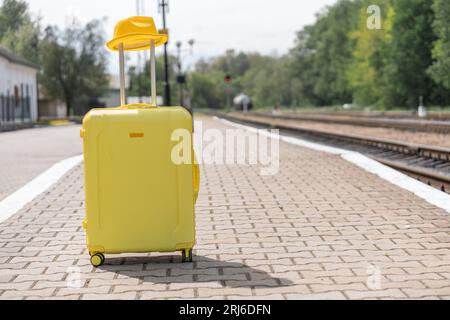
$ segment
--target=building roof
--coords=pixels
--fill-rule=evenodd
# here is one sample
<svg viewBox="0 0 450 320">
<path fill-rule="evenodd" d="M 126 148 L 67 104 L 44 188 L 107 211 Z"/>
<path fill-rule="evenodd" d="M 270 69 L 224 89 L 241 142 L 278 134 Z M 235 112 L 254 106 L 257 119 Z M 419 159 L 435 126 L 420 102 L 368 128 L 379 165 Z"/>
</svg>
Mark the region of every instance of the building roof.
<svg viewBox="0 0 450 320">
<path fill-rule="evenodd" d="M 25 66 L 39 70 L 40 68 L 39 66 L 29 61 L 24 58 L 17 55 L 16 55 L 7 49 L 3 47 L 0 47 L 0 57 L 2 57 L 9 61 L 11 63 L 17 64 Z"/>
</svg>

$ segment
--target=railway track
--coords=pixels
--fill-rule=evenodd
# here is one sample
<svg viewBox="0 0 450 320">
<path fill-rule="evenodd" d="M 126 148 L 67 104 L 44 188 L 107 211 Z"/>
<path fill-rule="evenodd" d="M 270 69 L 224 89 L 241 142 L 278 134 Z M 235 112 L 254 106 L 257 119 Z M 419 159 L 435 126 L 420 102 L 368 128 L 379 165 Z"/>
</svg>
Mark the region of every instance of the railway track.
<svg viewBox="0 0 450 320">
<path fill-rule="evenodd" d="M 417 112 L 397 111 L 387 111 L 383 112 L 379 111 L 314 111 L 286 111 L 285 114 L 296 115 L 307 115 L 340 116 L 344 116 L 356 118 L 389 119 L 401 119 L 437 121 L 450 121 L 450 112 L 429 112 L 426 118 L 418 118 Z"/>
<path fill-rule="evenodd" d="M 306 121 L 332 124 L 351 125 L 356 126 L 386 128 L 398 129 L 411 131 L 428 132 L 446 134 L 450 134 L 450 121 L 432 120 L 408 119 L 360 116 L 353 116 L 349 114 L 324 114 L 302 113 L 288 113 L 280 114 L 275 116 L 267 113 L 263 113 L 255 112 L 254 114 L 261 117 L 273 118 L 275 117 L 280 119 Z"/>
<path fill-rule="evenodd" d="M 426 145 L 415 144 L 392 140 L 383 139 L 357 135 L 334 133 L 301 127 L 301 124 L 288 123 L 283 122 L 283 118 L 251 113 L 253 114 L 244 114 L 215 112 L 214 115 L 228 120 L 245 124 L 249 124 L 261 128 L 275 128 L 280 130 L 283 134 L 300 137 L 308 140 L 349 150 L 357 151 L 370 157 L 386 165 L 402 172 L 414 178 L 438 189 L 442 191 L 450 194 L 450 149 Z"/>
</svg>

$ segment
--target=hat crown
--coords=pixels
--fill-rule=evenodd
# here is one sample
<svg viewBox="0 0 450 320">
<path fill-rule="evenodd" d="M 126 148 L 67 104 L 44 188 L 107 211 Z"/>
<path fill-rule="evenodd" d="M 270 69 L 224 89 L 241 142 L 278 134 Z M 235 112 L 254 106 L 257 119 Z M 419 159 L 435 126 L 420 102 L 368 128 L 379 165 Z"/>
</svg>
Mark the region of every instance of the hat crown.
<svg viewBox="0 0 450 320">
<path fill-rule="evenodd" d="M 163 45 L 168 41 L 168 36 L 165 34 L 160 34 L 157 29 L 153 18 L 145 16 L 135 16 L 118 22 L 114 31 L 114 39 L 107 43 L 108 48 L 114 51 L 118 51 L 120 46 L 123 45 L 123 49 L 126 51 L 145 50 L 150 48 L 151 41 L 153 41 L 156 47 Z"/>
<path fill-rule="evenodd" d="M 116 38 L 125 36 L 139 33 L 140 34 L 158 34 L 156 26 L 152 17 L 136 16 L 137 17 L 132 17 L 121 21 L 116 25 L 114 33 L 114 37 Z"/>
</svg>

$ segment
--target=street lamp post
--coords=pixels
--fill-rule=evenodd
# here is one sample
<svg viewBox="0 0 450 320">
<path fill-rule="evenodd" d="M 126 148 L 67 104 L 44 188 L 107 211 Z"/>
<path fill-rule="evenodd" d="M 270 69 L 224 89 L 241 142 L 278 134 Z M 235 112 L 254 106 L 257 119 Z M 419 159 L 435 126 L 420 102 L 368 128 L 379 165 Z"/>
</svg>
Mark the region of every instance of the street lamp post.
<svg viewBox="0 0 450 320">
<path fill-rule="evenodd" d="M 183 72 L 183 68 L 182 63 L 183 59 L 182 54 L 182 43 L 183 42 L 179 41 L 176 43 L 177 51 L 177 68 L 178 70 L 177 81 L 179 85 L 180 97 L 180 102 L 181 106 L 184 106 L 185 102 L 184 95 L 184 86 L 186 83 L 186 76 Z M 192 39 L 188 41 L 190 47 L 189 51 L 191 55 L 193 51 L 193 47 L 196 41 Z"/>
<path fill-rule="evenodd" d="M 178 70 L 177 81 L 179 85 L 180 103 L 181 107 L 182 106 L 184 105 L 183 88 L 184 80 L 182 72 L 182 68 L 181 53 L 182 42 L 180 41 L 179 40 L 176 44 L 177 50 L 177 68 Z"/>
<path fill-rule="evenodd" d="M 165 105 L 167 106 L 171 106 L 171 100 L 170 83 L 169 78 L 170 80 L 169 71 L 168 50 L 168 41 L 164 46 L 164 60 L 165 78 L 164 82 L 165 100 Z M 159 0 L 159 7 L 162 13 L 163 22 L 163 26 L 164 32 L 168 32 L 168 30 L 166 26 L 166 10 L 170 9 L 169 8 L 169 5 L 168 0 Z"/>
</svg>

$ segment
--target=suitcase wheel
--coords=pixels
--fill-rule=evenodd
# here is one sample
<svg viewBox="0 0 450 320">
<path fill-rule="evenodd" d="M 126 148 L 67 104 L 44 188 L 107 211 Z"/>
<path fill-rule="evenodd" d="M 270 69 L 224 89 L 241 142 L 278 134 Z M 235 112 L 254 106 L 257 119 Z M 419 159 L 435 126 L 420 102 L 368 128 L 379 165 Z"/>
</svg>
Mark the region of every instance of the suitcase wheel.
<svg viewBox="0 0 450 320">
<path fill-rule="evenodd" d="M 182 253 L 182 263 L 192 263 L 193 261 L 193 250 L 191 249 L 187 249 L 189 250 L 183 250 Z"/>
<path fill-rule="evenodd" d="M 101 266 L 103 265 L 105 261 L 105 257 L 104 255 L 100 253 L 95 253 L 97 254 L 93 254 L 90 259 L 91 264 L 96 268 Z"/>
</svg>

